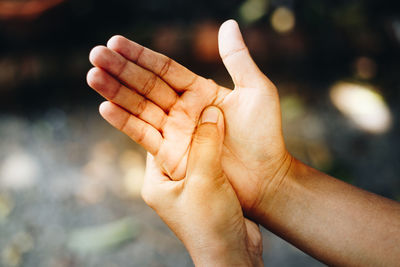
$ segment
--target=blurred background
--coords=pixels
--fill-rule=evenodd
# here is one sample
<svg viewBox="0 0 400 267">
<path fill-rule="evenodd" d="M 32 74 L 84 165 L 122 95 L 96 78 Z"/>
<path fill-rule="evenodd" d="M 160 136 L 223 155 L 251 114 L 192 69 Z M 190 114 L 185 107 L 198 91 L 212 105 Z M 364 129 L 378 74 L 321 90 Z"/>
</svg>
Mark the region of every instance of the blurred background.
<svg viewBox="0 0 400 267">
<path fill-rule="evenodd" d="M 0 266 L 47 266 L 51 267 L 96 266 L 192 266 L 190 258 L 181 244 L 150 208 L 146 207 L 139 194 L 144 172 L 145 154 L 143 150 L 100 118 L 97 111 L 101 98 L 86 85 L 85 76 L 89 68 L 88 53 L 93 46 L 105 43 L 113 34 L 121 34 L 173 58 L 199 74 L 232 88 L 232 83 L 218 55 L 217 44 L 218 27 L 226 19 L 233 18 L 239 21 L 246 41 L 256 62 L 278 87 L 281 97 L 285 138 L 289 149 L 296 157 L 321 170 L 357 186 L 395 200 L 400 200 L 399 110 L 400 96 L 400 9 L 396 1 L 380 1 L 258 0 L 225 0 L 213 1 L 157 0 L 135 1 L 113 0 L 0 0 Z M 321 266 L 321 264 L 264 229 L 264 262 L 270 266 Z"/>
</svg>

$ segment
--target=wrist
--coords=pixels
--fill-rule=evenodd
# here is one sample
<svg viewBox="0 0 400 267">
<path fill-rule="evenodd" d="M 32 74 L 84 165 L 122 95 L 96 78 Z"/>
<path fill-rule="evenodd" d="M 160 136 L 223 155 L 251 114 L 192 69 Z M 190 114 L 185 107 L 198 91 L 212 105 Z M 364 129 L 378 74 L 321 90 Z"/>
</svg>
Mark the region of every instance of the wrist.
<svg viewBox="0 0 400 267">
<path fill-rule="evenodd" d="M 213 246 L 189 249 L 190 254 L 195 266 L 253 266 L 252 260 L 249 253 L 245 247 L 232 247 L 232 244 L 217 244 L 213 245 Z"/>
<path fill-rule="evenodd" d="M 310 183 L 306 182 L 310 177 L 314 177 L 316 173 L 321 174 L 313 168 L 303 163 L 290 155 L 283 166 L 281 172 L 280 170 L 281 175 L 276 177 L 269 183 L 265 190 L 254 213 L 254 220 L 268 229 L 273 232 L 286 232 L 292 229 L 296 229 L 295 225 L 298 225 L 297 218 L 301 209 L 307 206 L 306 196 L 312 197 L 315 184 L 310 187 Z M 286 225 L 292 225 L 289 227 Z"/>
<path fill-rule="evenodd" d="M 259 197 L 257 204 L 254 208 L 252 216 L 257 222 L 261 223 L 265 217 L 269 215 L 272 209 L 279 209 L 279 205 L 276 205 L 276 200 L 280 199 L 280 195 L 287 195 L 287 191 L 292 187 L 296 180 L 299 172 L 303 172 L 310 167 L 295 158 L 288 152 L 286 152 L 281 163 L 274 176 L 265 178 L 265 185 Z"/>
</svg>

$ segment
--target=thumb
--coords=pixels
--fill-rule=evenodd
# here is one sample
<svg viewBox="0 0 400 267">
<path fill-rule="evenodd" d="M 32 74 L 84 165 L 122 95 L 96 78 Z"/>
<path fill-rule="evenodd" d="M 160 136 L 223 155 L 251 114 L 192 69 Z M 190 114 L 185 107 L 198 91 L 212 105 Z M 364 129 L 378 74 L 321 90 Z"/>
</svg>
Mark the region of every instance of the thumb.
<svg viewBox="0 0 400 267">
<path fill-rule="evenodd" d="M 222 147 L 224 136 L 224 118 L 222 112 L 217 107 L 211 106 L 204 110 L 200 119 L 200 122 L 194 135 L 189 155 L 187 177 L 189 180 L 198 177 L 202 179 L 209 178 L 214 179 L 222 176 L 221 159 Z"/>
<path fill-rule="evenodd" d="M 236 20 L 228 20 L 221 25 L 218 36 L 219 52 L 224 64 L 233 80 L 236 87 L 254 87 L 265 86 L 266 83 L 271 83 L 268 79 L 259 69 L 251 57 L 247 47 L 244 42 L 243 38 Z"/>
</svg>

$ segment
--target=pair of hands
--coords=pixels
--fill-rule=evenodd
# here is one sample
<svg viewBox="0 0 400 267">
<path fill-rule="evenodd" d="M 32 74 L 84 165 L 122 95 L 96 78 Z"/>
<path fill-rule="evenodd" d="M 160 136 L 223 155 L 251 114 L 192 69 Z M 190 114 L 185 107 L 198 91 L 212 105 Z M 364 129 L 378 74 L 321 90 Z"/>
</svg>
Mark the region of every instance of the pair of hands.
<svg viewBox="0 0 400 267">
<path fill-rule="evenodd" d="M 149 153 L 143 197 L 159 214 L 184 242 L 194 259 L 196 252 L 221 242 L 221 247 L 229 248 L 225 245 L 234 245 L 236 250 L 252 251 L 259 256 L 261 237 L 256 225 L 245 219 L 241 209 L 247 217 L 257 219 L 263 199 L 271 199 L 290 169 L 292 158 L 285 147 L 281 129 L 279 98 L 276 88 L 254 63 L 244 43 L 237 22 L 230 20 L 221 25 L 219 36 L 219 48 L 222 59 L 235 84 L 234 90 L 222 87 L 212 81 L 199 76 L 167 57 L 143 47 L 120 36 L 111 37 L 106 47 L 98 46 L 91 51 L 90 60 L 95 67 L 89 71 L 87 79 L 89 85 L 107 99 L 100 107 L 100 113 L 108 122 L 143 146 Z M 210 105 L 219 114 L 217 123 L 199 123 L 203 110 Z M 231 242 L 224 244 L 222 236 Z"/>
</svg>

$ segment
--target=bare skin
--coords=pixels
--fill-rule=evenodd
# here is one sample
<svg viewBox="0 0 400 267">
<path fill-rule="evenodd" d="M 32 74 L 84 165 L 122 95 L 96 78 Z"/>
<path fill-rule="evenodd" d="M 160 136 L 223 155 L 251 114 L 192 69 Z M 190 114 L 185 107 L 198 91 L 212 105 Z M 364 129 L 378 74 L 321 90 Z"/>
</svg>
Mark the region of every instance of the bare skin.
<svg viewBox="0 0 400 267">
<path fill-rule="evenodd" d="M 400 260 L 400 204 L 396 202 L 357 188 L 318 171 L 294 159 L 288 173 L 273 196 L 263 199 L 257 213 L 257 218 L 252 218 L 257 222 L 315 258 L 331 266 L 399 266 Z"/>
<path fill-rule="evenodd" d="M 177 236 L 182 240 L 189 252 L 196 266 L 263 266 L 262 255 L 262 239 L 260 231 L 257 225 L 244 217 L 239 201 L 231 185 L 222 170 L 221 163 L 222 146 L 224 134 L 224 119 L 222 113 L 215 107 L 209 107 L 203 113 L 201 121 L 195 132 L 189 155 L 188 168 L 184 179 L 177 181 L 171 180 L 154 161 L 153 157 L 149 153 L 147 162 L 145 182 L 142 191 L 142 195 L 147 204 L 153 208 Z"/>
<path fill-rule="evenodd" d="M 141 46 L 120 36 L 112 37 L 106 47 L 95 47 L 90 54 L 90 60 L 95 67 L 89 71 L 87 79 L 89 85 L 110 101 L 100 105 L 100 113 L 108 122 L 140 144 L 153 155 L 156 161 L 171 178 L 177 181 L 185 176 L 188 153 L 193 134 L 202 110 L 209 105 L 214 105 L 220 108 L 224 114 L 226 122 L 226 130 L 222 158 L 222 166 L 237 194 L 246 214 L 251 215 L 261 198 L 266 188 L 273 185 L 269 181 L 281 179 L 289 169 L 291 158 L 285 147 L 281 129 L 279 98 L 277 90 L 271 82 L 258 68 L 252 59 L 240 33 L 237 23 L 232 20 L 222 24 L 219 35 L 219 48 L 222 59 L 235 84 L 234 90 L 222 87 L 209 80 L 195 74 L 169 58 Z"/>
<path fill-rule="evenodd" d="M 225 135 L 221 158 L 222 170 L 234 189 L 246 216 L 254 220 L 316 258 L 330 265 L 363 266 L 396 266 L 400 261 L 400 204 L 354 187 L 322 173 L 296 160 L 287 152 L 282 135 L 278 92 L 275 87 L 253 62 L 244 43 L 237 25 L 234 21 L 228 21 L 221 26 L 219 37 L 219 48 L 222 59 L 235 84 L 235 90 L 227 89 L 197 75 L 166 57 L 119 36 L 111 38 L 107 47 L 97 47 L 91 53 L 90 58 L 95 67 L 88 74 L 88 84 L 110 101 L 100 105 L 100 112 L 105 119 L 140 144 L 154 156 L 154 160 L 164 173 L 173 180 L 181 180 L 185 176 L 192 137 L 203 109 L 210 105 L 215 105 L 223 112 L 225 119 Z"/>
</svg>

